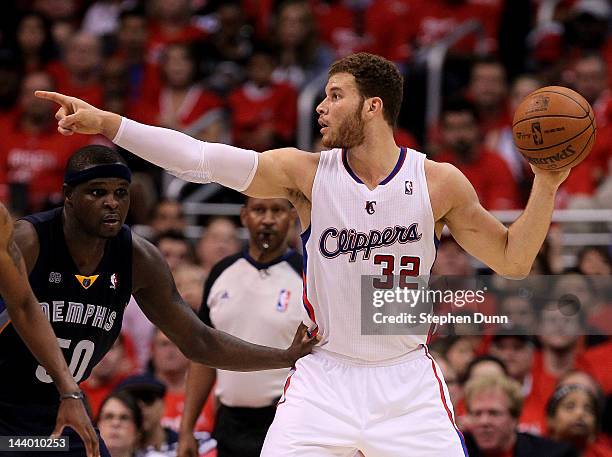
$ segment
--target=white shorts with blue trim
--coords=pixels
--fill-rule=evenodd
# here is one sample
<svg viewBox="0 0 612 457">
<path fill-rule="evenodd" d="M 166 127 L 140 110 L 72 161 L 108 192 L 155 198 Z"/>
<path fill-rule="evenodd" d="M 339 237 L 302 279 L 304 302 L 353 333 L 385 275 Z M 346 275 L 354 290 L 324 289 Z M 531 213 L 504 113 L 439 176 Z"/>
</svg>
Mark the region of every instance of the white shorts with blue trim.
<svg viewBox="0 0 612 457">
<path fill-rule="evenodd" d="M 399 363 L 387 366 L 358 365 L 336 357 L 325 351 L 318 351 L 299 360 L 289 376 L 273 422 L 266 437 L 261 457 L 352 457 L 359 451 L 367 457 L 467 457 L 462 435 L 455 425 L 450 397 L 439 368 L 423 347 L 411 353 Z"/>
</svg>

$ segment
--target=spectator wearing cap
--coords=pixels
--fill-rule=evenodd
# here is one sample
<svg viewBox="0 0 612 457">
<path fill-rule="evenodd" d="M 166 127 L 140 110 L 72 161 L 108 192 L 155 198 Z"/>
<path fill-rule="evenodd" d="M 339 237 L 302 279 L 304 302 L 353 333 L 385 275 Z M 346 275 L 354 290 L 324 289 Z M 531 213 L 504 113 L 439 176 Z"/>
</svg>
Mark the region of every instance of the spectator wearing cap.
<svg viewBox="0 0 612 457">
<path fill-rule="evenodd" d="M 141 416 L 140 432 L 136 455 L 138 457 L 175 457 L 178 440 L 178 434 L 169 427 L 164 427 L 162 423 L 162 417 L 164 410 L 164 398 L 166 394 L 166 386 L 151 374 L 146 373 L 129 377 L 118 385 L 115 394 L 119 396 L 129 395 L 137 403 Z M 216 443 L 208 433 L 201 432 L 196 435 L 198 446 L 199 455 L 203 457 L 213 457 Z"/>
<path fill-rule="evenodd" d="M 473 378 L 465 387 L 465 395 L 468 412 L 471 417 L 471 435 L 467 437 L 466 442 L 470 457 L 492 456 L 499 457 L 578 457 L 571 446 L 525 433 L 517 432 L 517 423 L 521 413 L 522 399 L 520 385 L 512 379 L 502 376 Z"/>
<path fill-rule="evenodd" d="M 572 444 L 578 450 L 580 457 L 604 457 L 612 455 L 612 448 L 599 435 L 601 412 L 601 405 L 597 397 L 590 388 L 579 384 L 566 384 L 557 388 L 549 400 L 547 406 L 548 425 L 550 436 L 554 439 Z"/>
<path fill-rule="evenodd" d="M 161 420 L 164 410 L 164 399 L 166 392 L 166 387 L 163 383 L 153 376 L 149 374 L 142 374 L 129 377 L 118 385 L 116 391 L 129 393 L 137 402 L 142 414 L 142 434 L 138 448 L 144 452 L 152 450 L 163 452 L 167 452 L 176 448 L 178 440 L 178 434 L 170 428 L 162 427 Z"/>
</svg>

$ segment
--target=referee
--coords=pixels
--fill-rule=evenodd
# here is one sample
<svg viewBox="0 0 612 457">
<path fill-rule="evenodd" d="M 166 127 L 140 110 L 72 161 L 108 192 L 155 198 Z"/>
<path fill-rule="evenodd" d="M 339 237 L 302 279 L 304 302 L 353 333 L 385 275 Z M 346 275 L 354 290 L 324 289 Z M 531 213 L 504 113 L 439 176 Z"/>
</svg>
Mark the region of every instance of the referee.
<svg viewBox="0 0 612 457">
<path fill-rule="evenodd" d="M 227 257 L 214 266 L 206 282 L 200 317 L 207 324 L 253 343 L 281 348 L 287 347 L 293 340 L 295 329 L 306 315 L 302 306 L 302 257 L 294 251 L 288 249 L 287 234 L 296 221 L 295 211 L 287 200 L 249 198 L 241 211 L 241 222 L 249 231 L 249 246 L 241 253 Z M 191 363 L 187 383 L 184 409 L 180 429 L 178 457 L 198 457 L 193 435 L 194 424 L 216 380 L 215 393 L 219 401 L 213 436 L 217 441 L 218 457 L 258 457 L 268 429 L 275 415 L 276 404 L 282 393 L 288 370 L 284 369 L 250 372 L 232 372 L 213 369 L 197 363 Z"/>
</svg>

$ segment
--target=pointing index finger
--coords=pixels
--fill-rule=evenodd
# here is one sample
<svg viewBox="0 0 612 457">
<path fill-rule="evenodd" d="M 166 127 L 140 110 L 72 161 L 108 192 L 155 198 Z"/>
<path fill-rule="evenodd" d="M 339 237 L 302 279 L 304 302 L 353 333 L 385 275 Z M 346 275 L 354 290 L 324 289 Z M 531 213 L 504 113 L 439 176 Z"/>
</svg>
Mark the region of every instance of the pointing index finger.
<svg viewBox="0 0 612 457">
<path fill-rule="evenodd" d="M 49 100 L 59 104 L 67 110 L 69 109 L 70 103 L 70 97 L 56 92 L 44 91 L 39 90 L 35 92 L 35 96 L 41 98 Z"/>
</svg>

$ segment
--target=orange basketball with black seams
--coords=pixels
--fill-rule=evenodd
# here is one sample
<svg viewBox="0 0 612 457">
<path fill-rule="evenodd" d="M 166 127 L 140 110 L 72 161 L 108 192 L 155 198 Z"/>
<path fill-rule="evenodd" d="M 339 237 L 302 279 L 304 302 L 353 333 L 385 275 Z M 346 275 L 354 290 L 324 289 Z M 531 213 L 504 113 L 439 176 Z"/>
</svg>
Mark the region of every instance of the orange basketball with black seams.
<svg viewBox="0 0 612 457">
<path fill-rule="evenodd" d="M 570 89 L 559 86 L 549 86 L 537 90 L 528 95 L 517 108 L 514 117 L 512 127 L 514 142 L 521 153 L 530 163 L 539 168 L 550 170 L 563 170 L 576 166 L 586 158 L 592 149 L 596 136 L 596 125 L 593 111 L 589 103 L 578 93 Z"/>
</svg>

